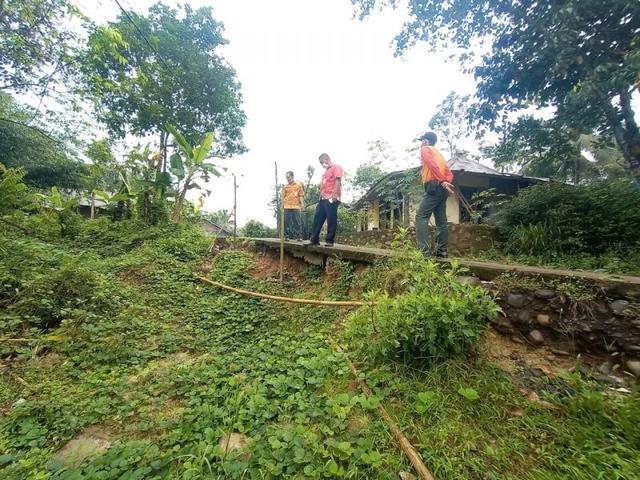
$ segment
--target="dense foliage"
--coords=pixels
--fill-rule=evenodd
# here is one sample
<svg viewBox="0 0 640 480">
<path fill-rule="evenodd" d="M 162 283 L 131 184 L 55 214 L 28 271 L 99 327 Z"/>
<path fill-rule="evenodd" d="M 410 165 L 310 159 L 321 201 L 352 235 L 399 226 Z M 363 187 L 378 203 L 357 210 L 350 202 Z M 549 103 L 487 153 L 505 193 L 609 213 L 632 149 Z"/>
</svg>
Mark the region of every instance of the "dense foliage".
<svg viewBox="0 0 640 480">
<path fill-rule="evenodd" d="M 74 47 L 77 34 L 70 24 L 70 18 L 78 15 L 77 7 L 67 0 L 12 0 L 0 2 L 0 90 L 29 91 L 39 94 L 45 94 L 56 82 L 68 76 L 72 70 Z"/>
<path fill-rule="evenodd" d="M 352 344 L 356 345 L 363 356 L 373 361 L 384 359 L 399 359 L 405 362 L 432 365 L 459 354 L 466 352 L 481 335 L 490 319 L 497 316 L 499 309 L 485 290 L 458 282 L 456 268 L 444 272 L 433 262 L 424 258 L 420 253 L 411 251 L 368 274 L 378 286 L 390 289 L 394 295 L 390 297 L 388 293 L 372 294 L 369 298 L 378 302 L 371 310 L 361 309 L 352 316 L 347 325 L 346 334 Z M 390 280 L 392 284 L 383 284 Z"/>
<path fill-rule="evenodd" d="M 83 182 L 82 177 L 87 172 L 84 164 L 71 156 L 62 139 L 51 136 L 37 124 L 29 124 L 29 120 L 37 116 L 37 112 L 28 109 L 17 104 L 10 95 L 0 92 L 0 160 L 8 167 L 22 167 L 27 169 L 26 181 L 31 185 L 43 189 L 47 189 L 54 185 L 66 188 L 76 188 L 81 187 Z"/>
<path fill-rule="evenodd" d="M 51 235 L 42 241 L 18 230 L 0 229 L 0 355 L 3 365 L 0 386 L 0 477 L 70 480 L 78 478 L 128 479 L 273 478 L 391 478 L 410 468 L 376 411 L 382 402 L 414 443 L 430 468 L 441 478 L 557 478 L 558 473 L 583 480 L 614 471 L 619 478 L 629 478 L 637 470 L 640 446 L 636 428 L 640 415 L 636 396 L 601 395 L 576 377 L 566 383 L 536 384 L 537 391 L 560 408 L 547 409 L 527 400 L 518 390 L 518 381 L 480 359 L 461 356 L 425 370 L 393 361 L 361 363 L 359 367 L 375 395 L 367 397 L 357 389 L 344 353 L 334 351 L 331 339 L 342 339 L 339 312 L 327 307 L 278 304 L 241 296 L 195 282 L 193 272 L 242 288 L 274 294 L 318 298 L 344 298 L 350 288 L 385 288 L 391 295 L 405 290 L 401 304 L 425 312 L 415 296 L 435 307 L 453 297 L 472 331 L 460 331 L 461 322 L 431 319 L 437 327 L 450 329 L 464 345 L 481 328 L 467 312 L 486 310 L 470 305 L 473 299 L 485 306 L 482 290 L 432 278 L 433 270 L 416 259 L 414 269 L 407 269 L 408 261 L 355 276 L 351 265 L 335 261 L 326 279 L 311 267 L 283 287 L 262 274 L 250 253 L 231 249 L 209 258 L 209 241 L 194 225 L 172 224 L 150 227 L 136 220 L 114 222 L 103 218 L 81 222 L 74 238 Z M 60 453 L 69 440 L 84 437 L 106 440 L 109 445 L 80 460 Z M 227 453 L 220 442 L 231 432 L 245 436 L 245 446 Z M 361 339 L 341 343 L 356 359 L 361 356 Z M 43 226 L 50 219 L 33 214 L 29 225 Z M 367 306 L 353 316 L 371 319 Z M 446 338 L 443 348 L 458 350 Z"/>
<path fill-rule="evenodd" d="M 640 203 L 640 191 L 634 185 L 624 181 L 617 181 L 575 186 L 555 183 L 541 184 L 528 188 L 510 201 L 503 204 L 493 218 L 507 244 L 507 250 L 529 254 L 576 253 L 586 253 L 599 256 L 609 250 L 635 250 L 640 243 L 640 211 L 637 207 Z"/>
</svg>

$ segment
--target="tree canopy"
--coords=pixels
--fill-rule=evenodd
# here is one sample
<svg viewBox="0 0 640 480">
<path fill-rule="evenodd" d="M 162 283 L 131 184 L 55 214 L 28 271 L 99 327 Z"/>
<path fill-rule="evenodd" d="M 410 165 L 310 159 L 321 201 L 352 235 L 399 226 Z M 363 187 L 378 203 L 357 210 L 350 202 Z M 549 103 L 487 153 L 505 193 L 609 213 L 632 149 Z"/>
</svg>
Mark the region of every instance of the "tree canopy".
<svg viewBox="0 0 640 480">
<path fill-rule="evenodd" d="M 129 133 L 136 135 L 161 134 L 161 146 L 166 146 L 167 133 L 164 126 L 172 124 L 194 145 L 208 130 L 214 133 L 216 140 L 214 153 L 218 156 L 227 156 L 245 151 L 242 139 L 242 128 L 245 123 L 245 115 L 241 108 L 242 98 L 234 70 L 217 51 L 227 41 L 222 37 L 223 25 L 215 20 L 210 7 L 194 10 L 187 4 L 180 10 L 158 3 L 150 8 L 148 17 L 128 11 L 106 27 L 98 27 L 91 33 L 88 47 L 81 60 L 85 80 L 96 101 L 99 117 L 115 137 L 122 137 Z"/>
<path fill-rule="evenodd" d="M 61 140 L 49 134 L 39 127 L 27 124 L 28 119 L 34 114 L 30 111 L 16 104 L 10 95 L 0 93 L 0 150 L 2 161 L 7 167 L 21 167 L 27 170 L 25 181 L 30 185 L 44 190 L 54 185 L 66 188 L 79 188 L 82 184 L 82 176 L 86 171 L 85 165 L 80 161 L 73 158 Z"/>
<path fill-rule="evenodd" d="M 0 1 L 0 90 L 45 92 L 55 79 L 73 72 L 76 34 L 66 21 L 72 16 L 79 16 L 78 9 L 66 0 L 12 0 L 8 2 Z"/>
<path fill-rule="evenodd" d="M 470 66 L 471 47 L 484 44 L 487 51 L 476 65 L 470 68 L 478 81 L 477 98 L 480 104 L 474 119 L 482 125 L 498 128 L 507 121 L 506 114 L 530 106 L 553 107 L 556 120 L 564 125 L 578 128 L 584 133 L 609 134 L 613 136 L 635 178 L 640 180 L 640 131 L 635 120 L 631 97 L 638 87 L 638 72 L 640 68 L 640 2 L 627 0 L 565 0 L 558 2 L 516 2 L 497 0 L 453 0 L 446 2 L 435 0 L 418 0 L 410 2 L 410 20 L 396 38 L 396 46 L 399 53 L 419 41 L 424 41 L 434 48 L 450 47 L 459 49 L 459 59 Z M 397 0 L 353 0 L 363 17 L 382 5 L 397 4 Z"/>
</svg>

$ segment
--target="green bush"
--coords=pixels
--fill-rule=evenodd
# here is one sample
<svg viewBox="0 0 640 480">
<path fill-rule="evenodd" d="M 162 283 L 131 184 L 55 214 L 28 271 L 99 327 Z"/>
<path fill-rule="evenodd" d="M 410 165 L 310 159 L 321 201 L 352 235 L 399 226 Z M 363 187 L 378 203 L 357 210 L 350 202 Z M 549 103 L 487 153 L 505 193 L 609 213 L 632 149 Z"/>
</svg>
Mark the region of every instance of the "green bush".
<svg viewBox="0 0 640 480">
<path fill-rule="evenodd" d="M 115 301 L 115 297 L 107 293 L 108 281 L 103 275 L 88 267 L 93 258 L 88 255 L 81 257 L 74 257 L 48 244 L 33 239 L 16 240 L 6 242 L 7 249 L 0 253 L 0 331 L 13 334 L 25 332 L 29 329 L 46 330 L 56 328 L 65 319 L 85 321 L 96 312 L 109 312 Z"/>
<path fill-rule="evenodd" d="M 484 289 L 458 282 L 456 268 L 442 272 L 435 263 L 425 259 L 418 253 L 412 253 L 378 269 L 378 281 L 387 283 L 390 290 L 402 291 L 393 298 L 386 293 L 369 292 L 366 297 L 377 302 L 375 307 L 362 307 L 349 318 L 346 328 L 346 335 L 351 344 L 366 358 L 372 361 L 400 359 L 407 363 L 434 364 L 452 356 L 466 352 L 485 329 L 488 321 L 499 313 L 499 308 Z"/>
<path fill-rule="evenodd" d="M 593 255 L 599 255 L 613 248 L 618 250 L 633 249 L 640 244 L 640 189 L 625 181 L 616 181 L 573 186 L 555 183 L 542 184 L 530 187 L 502 206 L 499 212 L 492 216 L 491 221 L 496 224 L 509 252 L 514 253 L 543 254 L 558 253 L 587 253 Z"/>
</svg>

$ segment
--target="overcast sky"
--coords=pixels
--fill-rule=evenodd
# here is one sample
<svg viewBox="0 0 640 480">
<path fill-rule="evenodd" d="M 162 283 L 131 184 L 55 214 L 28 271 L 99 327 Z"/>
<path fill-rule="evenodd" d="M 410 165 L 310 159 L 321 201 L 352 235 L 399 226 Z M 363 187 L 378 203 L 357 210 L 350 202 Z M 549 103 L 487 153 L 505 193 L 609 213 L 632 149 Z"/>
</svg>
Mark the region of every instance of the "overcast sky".
<svg viewBox="0 0 640 480">
<path fill-rule="evenodd" d="M 418 164 L 417 158 L 407 158 L 404 152 L 418 133 L 424 131 L 439 102 L 452 90 L 467 94 L 473 90 L 473 79 L 462 74 L 454 63 L 445 63 L 445 52 L 430 52 L 423 44 L 412 49 L 402 58 L 395 57 L 391 42 L 402 26 L 406 13 L 403 9 L 376 14 L 362 22 L 353 17 L 354 10 L 350 0 L 191 0 L 191 6 L 213 6 L 215 18 L 223 22 L 229 44 L 223 48 L 223 55 L 235 69 L 242 86 L 247 123 L 243 138 L 250 152 L 221 162 L 230 169 L 225 178 L 215 180 L 211 185 L 213 192 L 205 205 L 206 210 L 231 209 L 233 204 L 233 182 L 230 173 L 238 174 L 238 225 L 242 225 L 252 217 L 275 227 L 275 220 L 268 204 L 273 192 L 275 160 L 283 182 L 285 170 L 293 170 L 301 180 L 309 163 L 316 167 L 315 182 L 321 174 L 317 156 L 324 151 L 350 175 L 369 158 L 366 142 L 379 138 L 387 140 L 402 159 L 398 168 Z M 94 21 L 103 22 L 115 19 L 119 11 L 114 0 L 74 0 Z M 143 13 L 155 2 L 146 0 L 121 0 L 124 6 Z"/>
</svg>

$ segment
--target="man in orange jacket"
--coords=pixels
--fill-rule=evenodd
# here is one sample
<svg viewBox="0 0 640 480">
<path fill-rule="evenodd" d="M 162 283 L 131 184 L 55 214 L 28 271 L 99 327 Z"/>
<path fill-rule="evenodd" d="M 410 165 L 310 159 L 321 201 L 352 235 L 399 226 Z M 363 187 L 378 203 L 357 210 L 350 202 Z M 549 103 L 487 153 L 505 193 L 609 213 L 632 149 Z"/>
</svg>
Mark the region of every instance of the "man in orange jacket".
<svg viewBox="0 0 640 480">
<path fill-rule="evenodd" d="M 448 226 L 446 212 L 446 204 L 448 195 L 454 193 L 453 180 L 453 175 L 443 156 L 435 146 L 437 139 L 435 132 L 428 132 L 418 139 L 422 142 L 420 152 L 422 168 L 421 175 L 425 193 L 416 213 L 416 225 L 417 247 L 426 255 L 432 255 L 429 248 L 428 225 L 430 217 L 434 214 L 436 225 L 436 257 L 448 257 Z"/>
</svg>

